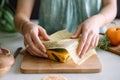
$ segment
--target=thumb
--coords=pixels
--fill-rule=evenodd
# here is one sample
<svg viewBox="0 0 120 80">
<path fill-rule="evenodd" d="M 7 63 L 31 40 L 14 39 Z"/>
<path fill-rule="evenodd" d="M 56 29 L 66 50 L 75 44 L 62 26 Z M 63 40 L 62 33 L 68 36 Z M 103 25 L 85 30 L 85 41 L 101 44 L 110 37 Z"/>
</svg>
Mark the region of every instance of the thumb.
<svg viewBox="0 0 120 80">
<path fill-rule="evenodd" d="M 43 40 L 48 40 L 46 41 L 50 40 L 50 39 L 45 29 L 41 28 L 39 28 L 40 35 L 42 36 Z"/>
<path fill-rule="evenodd" d="M 76 31 L 72 36 L 71 38 L 74 39 L 79 37 L 81 32 L 81 29 L 83 28 L 79 27 L 78 27 Z"/>
</svg>

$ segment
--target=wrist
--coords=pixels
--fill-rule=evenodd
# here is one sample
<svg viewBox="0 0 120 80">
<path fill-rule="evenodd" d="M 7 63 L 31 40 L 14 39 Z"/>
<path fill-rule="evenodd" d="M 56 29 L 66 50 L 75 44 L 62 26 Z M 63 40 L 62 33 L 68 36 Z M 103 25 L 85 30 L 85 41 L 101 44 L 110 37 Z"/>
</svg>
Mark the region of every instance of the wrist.
<svg viewBox="0 0 120 80">
<path fill-rule="evenodd" d="M 104 26 L 108 21 L 108 20 L 106 16 L 103 14 L 101 13 L 97 14 L 101 17 L 101 21 L 102 19 Z"/>
<path fill-rule="evenodd" d="M 19 15 L 15 15 L 14 17 L 14 21 L 16 29 L 22 34 L 23 34 L 23 29 L 26 23 L 29 23 L 30 21 L 27 17 Z"/>
<path fill-rule="evenodd" d="M 23 21 L 21 24 L 20 29 L 20 33 L 23 34 L 24 34 L 24 29 L 27 25 L 28 23 L 29 25 L 30 21 Z"/>
<path fill-rule="evenodd" d="M 100 28 L 104 26 L 104 24 L 105 26 L 107 22 L 107 18 L 101 13 L 98 14 L 94 16 L 93 17 L 97 18 L 95 19 L 98 23 L 100 27 Z"/>
</svg>

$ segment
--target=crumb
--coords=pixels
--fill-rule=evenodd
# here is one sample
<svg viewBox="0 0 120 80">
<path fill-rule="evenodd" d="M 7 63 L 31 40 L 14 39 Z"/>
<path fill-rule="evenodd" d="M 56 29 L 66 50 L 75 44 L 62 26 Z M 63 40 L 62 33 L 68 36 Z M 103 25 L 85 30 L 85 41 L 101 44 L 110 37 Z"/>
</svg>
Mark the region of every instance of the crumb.
<svg viewBox="0 0 120 80">
<path fill-rule="evenodd" d="M 57 75 L 50 75 L 43 77 L 43 79 L 41 80 L 67 80 L 67 78 L 63 76 Z"/>
</svg>

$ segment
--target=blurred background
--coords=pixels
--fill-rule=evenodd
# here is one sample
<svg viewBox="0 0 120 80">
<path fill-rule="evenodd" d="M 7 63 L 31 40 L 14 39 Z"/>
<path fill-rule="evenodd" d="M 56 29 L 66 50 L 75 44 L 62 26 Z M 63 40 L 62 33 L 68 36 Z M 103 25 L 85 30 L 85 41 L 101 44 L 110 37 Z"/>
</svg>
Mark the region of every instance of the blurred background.
<svg viewBox="0 0 120 80">
<path fill-rule="evenodd" d="M 0 0 L 0 6 L 1 7 L 2 3 L 3 4 L 5 5 L 3 6 L 2 7 L 4 9 L 6 9 L 4 11 L 2 10 L 1 9 L 0 7 L 0 19 L 1 19 L 0 22 L 0 31 L 10 32 L 11 33 L 16 32 L 16 30 L 14 26 L 13 19 L 15 12 L 17 4 L 17 0 Z M 39 15 L 38 17 L 39 10 L 40 6 L 39 8 L 40 4 L 40 0 L 35 0 L 35 2 L 31 16 L 31 18 L 34 22 L 37 18 L 38 20 Z M 117 7 L 118 11 L 117 12 L 116 19 L 120 19 L 120 0 L 117 0 Z M 120 26 L 120 24 L 118 20 L 115 24 L 115 26 L 118 22 Z M 6 13 L 11 13 L 9 15 Z M 11 15 L 12 13 L 12 17 Z M 6 12 L 7 11 L 9 12 Z M 9 17 L 6 17 L 7 16 Z"/>
<path fill-rule="evenodd" d="M 31 19 L 38 19 L 39 8 L 40 0 L 35 0 L 35 3 L 34 8 L 32 14 Z M 120 18 L 120 0 L 117 0 L 117 6 L 118 10 L 116 18 Z M 14 8 L 15 9 L 16 8 L 17 0 L 9 0 L 9 2 Z M 1 2 L 3 0 L 0 0 L 0 4 Z"/>
</svg>

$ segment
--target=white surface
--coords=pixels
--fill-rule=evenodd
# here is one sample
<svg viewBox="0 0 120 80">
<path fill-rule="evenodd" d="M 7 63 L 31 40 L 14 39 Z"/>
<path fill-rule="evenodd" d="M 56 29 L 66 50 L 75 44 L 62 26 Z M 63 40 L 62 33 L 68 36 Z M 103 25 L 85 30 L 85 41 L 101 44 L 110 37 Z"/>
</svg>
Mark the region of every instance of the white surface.
<svg viewBox="0 0 120 80">
<path fill-rule="evenodd" d="M 102 50 L 98 50 L 97 52 L 101 62 L 102 66 L 102 71 L 99 73 L 66 73 L 58 74 L 56 75 L 61 75 L 65 77 L 69 80 L 120 80 L 120 56 L 112 53 L 110 52 L 104 51 Z M 23 57 L 22 55 L 18 55 L 15 61 L 15 63 L 12 67 L 10 71 L 4 76 L 0 78 L 0 80 L 42 80 L 43 77 L 51 74 L 24 74 L 19 71 L 20 69 L 20 65 Z M 2 45 L 1 46 L 9 49 L 11 51 L 12 55 L 18 47 L 24 47 L 23 43 L 23 39 L 22 35 L 18 33 L 14 34 L 11 34 L 0 32 L 0 43 L 2 43 Z"/>
</svg>

